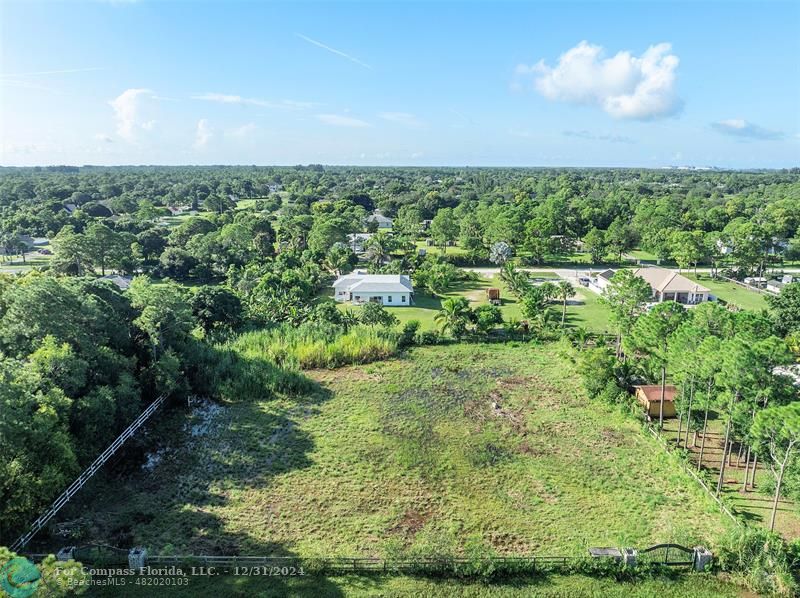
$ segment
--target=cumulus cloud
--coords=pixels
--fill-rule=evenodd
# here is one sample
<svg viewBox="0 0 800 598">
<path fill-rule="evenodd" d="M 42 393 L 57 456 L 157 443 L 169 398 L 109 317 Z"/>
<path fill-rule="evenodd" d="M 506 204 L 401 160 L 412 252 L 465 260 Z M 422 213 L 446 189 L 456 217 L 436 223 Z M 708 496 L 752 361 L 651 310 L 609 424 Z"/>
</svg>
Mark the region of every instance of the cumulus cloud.
<svg viewBox="0 0 800 598">
<path fill-rule="evenodd" d="M 418 128 L 422 126 L 422 124 L 414 114 L 403 112 L 382 112 L 378 114 L 381 119 L 411 128 Z"/>
<path fill-rule="evenodd" d="M 626 143 L 631 144 L 637 142 L 633 139 L 625 136 L 604 133 L 598 134 L 592 133 L 586 130 L 565 130 L 562 135 L 569 137 L 574 137 L 588 140 L 599 141 L 605 141 L 615 143 Z"/>
<path fill-rule="evenodd" d="M 117 132 L 120 137 L 131 142 L 135 137 L 138 129 L 151 130 L 155 124 L 155 120 L 142 120 L 142 108 L 143 100 L 150 99 L 154 99 L 154 93 L 150 89 L 133 88 L 125 91 L 115 99 L 109 102 L 114 111 L 114 115 L 117 122 Z"/>
<path fill-rule="evenodd" d="M 776 140 L 784 138 L 783 132 L 767 129 L 743 119 L 729 119 L 716 122 L 711 124 L 711 127 L 718 132 L 727 135 L 743 139 L 762 140 Z"/>
<path fill-rule="evenodd" d="M 99 133 L 94 136 L 95 140 L 107 143 L 112 143 L 114 139 L 110 136 L 104 133 Z"/>
<path fill-rule="evenodd" d="M 552 67 L 541 60 L 534 65 L 519 65 L 516 70 L 517 77 L 522 79 L 533 78 L 533 87 L 548 100 L 584 105 L 598 106 L 614 118 L 644 120 L 665 117 L 676 113 L 682 104 L 675 90 L 676 70 L 679 63 L 678 57 L 671 53 L 671 44 L 662 43 L 649 47 L 639 58 L 627 51 L 621 51 L 611 57 L 606 57 L 602 47 L 583 41 L 559 57 L 558 63 Z"/>
<path fill-rule="evenodd" d="M 315 118 L 326 124 L 334 126 L 354 128 L 363 128 L 371 126 L 368 122 L 355 118 L 347 116 L 335 114 L 317 114 Z"/>
<path fill-rule="evenodd" d="M 196 149 L 202 149 L 207 146 L 213 134 L 210 126 L 207 120 L 203 118 L 199 120 L 196 127 L 194 147 Z"/>
</svg>

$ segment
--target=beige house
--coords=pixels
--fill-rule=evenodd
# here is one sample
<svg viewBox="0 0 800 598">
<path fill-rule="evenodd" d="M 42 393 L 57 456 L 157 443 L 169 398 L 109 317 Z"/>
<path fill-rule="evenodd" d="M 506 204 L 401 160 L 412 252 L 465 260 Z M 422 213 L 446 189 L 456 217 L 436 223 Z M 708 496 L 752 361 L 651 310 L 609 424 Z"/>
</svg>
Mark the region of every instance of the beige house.
<svg viewBox="0 0 800 598">
<path fill-rule="evenodd" d="M 687 305 L 695 305 L 710 300 L 710 290 L 703 286 L 671 270 L 654 267 L 637 269 L 634 273 L 645 280 L 652 287 L 654 302 L 673 301 Z"/>
</svg>

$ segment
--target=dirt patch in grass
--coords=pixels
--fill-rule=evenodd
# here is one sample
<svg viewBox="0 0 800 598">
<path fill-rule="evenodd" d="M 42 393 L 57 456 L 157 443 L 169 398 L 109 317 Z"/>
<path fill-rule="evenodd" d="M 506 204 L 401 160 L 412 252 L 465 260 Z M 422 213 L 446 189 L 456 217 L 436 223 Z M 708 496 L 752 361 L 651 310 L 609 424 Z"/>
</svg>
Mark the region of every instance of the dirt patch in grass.
<svg viewBox="0 0 800 598">
<path fill-rule="evenodd" d="M 430 512 L 420 512 L 410 509 L 405 511 L 401 518 L 393 527 L 389 528 L 390 533 L 397 533 L 406 537 L 410 537 L 422 530 L 431 517 Z"/>
<path fill-rule="evenodd" d="M 182 418 L 160 436 L 166 439 L 187 436 L 151 468 L 104 490 L 102 499 L 84 509 L 98 524 L 90 540 L 108 543 L 113 531 L 130 530 L 130 542 L 159 551 L 169 543 L 181 554 L 296 554 L 302 556 L 382 556 L 392 538 L 407 546 L 422 532 L 441 530 L 448 549 L 460 554 L 471 537 L 505 555 L 539 553 L 584 555 L 586 546 L 646 546 L 662 542 L 713 545 L 727 522 L 698 488 L 635 423 L 585 396 L 570 360 L 561 356 L 563 345 L 465 344 L 416 349 L 402 358 L 363 366 L 310 372 L 325 389 L 304 397 L 271 396 L 261 401 L 233 403 L 220 412 L 206 435 L 193 439 Z"/>
</svg>

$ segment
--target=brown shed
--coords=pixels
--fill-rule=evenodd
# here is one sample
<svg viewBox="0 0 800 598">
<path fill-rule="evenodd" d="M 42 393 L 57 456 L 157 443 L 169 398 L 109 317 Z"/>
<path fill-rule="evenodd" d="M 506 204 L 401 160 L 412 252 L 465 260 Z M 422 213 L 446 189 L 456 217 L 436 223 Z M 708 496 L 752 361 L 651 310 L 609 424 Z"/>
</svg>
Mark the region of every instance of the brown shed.
<svg viewBox="0 0 800 598">
<path fill-rule="evenodd" d="M 488 288 L 486 292 L 489 302 L 493 305 L 500 305 L 501 301 L 500 296 L 500 292 L 499 288 Z"/>
<path fill-rule="evenodd" d="M 659 416 L 661 396 L 661 385 L 641 385 L 635 387 L 637 401 L 644 406 L 647 414 L 651 417 L 658 418 Z M 672 385 L 666 385 L 664 391 L 664 404 L 663 413 L 664 417 L 676 417 L 675 399 L 677 394 L 677 388 Z"/>
</svg>

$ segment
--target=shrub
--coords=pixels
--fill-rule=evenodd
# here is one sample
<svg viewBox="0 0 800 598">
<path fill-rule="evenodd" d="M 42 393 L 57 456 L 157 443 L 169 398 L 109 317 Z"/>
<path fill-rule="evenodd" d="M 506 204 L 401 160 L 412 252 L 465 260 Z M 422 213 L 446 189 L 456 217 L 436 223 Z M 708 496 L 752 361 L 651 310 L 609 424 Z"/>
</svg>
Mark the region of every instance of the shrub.
<svg viewBox="0 0 800 598">
<path fill-rule="evenodd" d="M 720 546 L 718 562 L 721 568 L 734 574 L 750 589 L 759 593 L 786 596 L 795 596 L 798 588 L 791 569 L 794 554 L 784 540 L 778 535 L 767 530 L 747 528 L 733 531 L 723 538 Z"/>
<path fill-rule="evenodd" d="M 427 345 L 435 345 L 440 344 L 441 340 L 441 336 L 437 331 L 429 330 L 423 330 L 416 335 L 415 340 L 415 344 L 422 346 Z"/>
<path fill-rule="evenodd" d="M 404 348 L 414 344 L 417 333 L 421 323 L 417 320 L 410 320 L 403 325 L 398 341 L 398 348 Z"/>
</svg>

